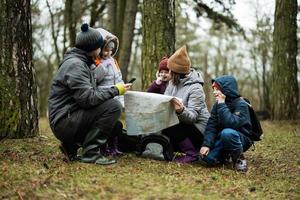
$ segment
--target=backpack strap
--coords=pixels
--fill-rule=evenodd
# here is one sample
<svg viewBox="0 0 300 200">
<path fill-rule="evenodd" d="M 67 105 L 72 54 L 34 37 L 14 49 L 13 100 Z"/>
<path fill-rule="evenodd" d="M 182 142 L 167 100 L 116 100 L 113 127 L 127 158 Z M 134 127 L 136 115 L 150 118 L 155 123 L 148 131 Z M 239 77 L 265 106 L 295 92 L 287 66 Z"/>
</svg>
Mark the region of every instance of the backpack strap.
<svg viewBox="0 0 300 200">
<path fill-rule="evenodd" d="M 244 101 L 249 107 L 253 108 L 252 105 L 251 105 L 249 100 L 243 97 L 240 97 L 240 99 L 244 100 Z"/>
</svg>

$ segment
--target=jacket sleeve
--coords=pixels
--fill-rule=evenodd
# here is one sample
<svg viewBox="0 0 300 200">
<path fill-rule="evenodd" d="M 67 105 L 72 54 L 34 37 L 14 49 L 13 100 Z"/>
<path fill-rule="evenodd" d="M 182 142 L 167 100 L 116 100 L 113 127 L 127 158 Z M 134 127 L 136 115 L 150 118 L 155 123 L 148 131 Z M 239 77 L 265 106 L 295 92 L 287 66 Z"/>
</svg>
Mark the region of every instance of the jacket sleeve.
<svg viewBox="0 0 300 200">
<path fill-rule="evenodd" d="M 154 80 L 151 85 L 149 87 L 147 91 L 147 92 L 154 93 L 159 93 L 160 92 L 160 88 L 159 84 L 158 86 Z"/>
<path fill-rule="evenodd" d="M 187 124 L 193 124 L 196 122 L 201 111 L 201 105 L 204 104 L 205 104 L 205 99 L 204 92 L 201 85 L 200 84 L 198 85 L 197 83 L 196 87 L 191 88 L 190 93 L 188 99 L 187 105 L 183 105 L 185 106 L 183 111 L 178 116 L 179 120 Z"/>
<path fill-rule="evenodd" d="M 241 101 L 237 103 L 235 108 L 232 113 L 225 103 L 221 103 L 217 105 L 217 110 L 220 122 L 222 123 L 225 128 L 230 128 L 237 129 L 239 128 L 249 121 L 249 113 L 248 106 L 245 102 Z"/>
<path fill-rule="evenodd" d="M 207 125 L 205 130 L 203 144 L 201 145 L 207 147 L 212 148 L 215 142 L 215 138 L 217 137 L 218 133 L 218 118 L 217 107 L 217 103 L 215 103 L 212 109 L 210 117 L 209 117 Z"/>
<path fill-rule="evenodd" d="M 92 80 L 93 76 L 91 74 L 92 72 L 84 66 L 79 65 L 81 64 L 76 63 L 69 67 L 67 72 L 66 73 L 64 78 L 67 85 L 71 91 L 71 94 L 80 107 L 87 108 L 89 108 L 102 103 L 107 100 L 113 98 L 113 97 L 118 95 L 118 91 L 116 87 L 114 86 L 107 88 L 101 88 L 93 87 L 91 78 Z"/>
<path fill-rule="evenodd" d="M 114 67 L 117 73 L 115 74 L 116 78 L 116 83 L 120 83 L 124 84 L 123 78 L 122 77 L 122 73 L 118 63 L 116 59 L 114 59 Z"/>
</svg>

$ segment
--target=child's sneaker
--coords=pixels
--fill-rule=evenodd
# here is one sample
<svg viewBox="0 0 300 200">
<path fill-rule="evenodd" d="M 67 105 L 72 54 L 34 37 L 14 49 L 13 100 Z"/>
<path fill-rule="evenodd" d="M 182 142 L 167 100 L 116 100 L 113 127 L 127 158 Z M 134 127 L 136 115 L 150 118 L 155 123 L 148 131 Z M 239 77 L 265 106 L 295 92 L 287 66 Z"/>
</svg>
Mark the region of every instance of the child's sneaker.
<svg viewBox="0 0 300 200">
<path fill-rule="evenodd" d="M 243 159 L 239 158 L 239 160 L 238 158 L 234 165 L 235 170 L 243 172 L 246 172 L 248 168 L 247 167 L 247 163 L 246 159 Z"/>
</svg>

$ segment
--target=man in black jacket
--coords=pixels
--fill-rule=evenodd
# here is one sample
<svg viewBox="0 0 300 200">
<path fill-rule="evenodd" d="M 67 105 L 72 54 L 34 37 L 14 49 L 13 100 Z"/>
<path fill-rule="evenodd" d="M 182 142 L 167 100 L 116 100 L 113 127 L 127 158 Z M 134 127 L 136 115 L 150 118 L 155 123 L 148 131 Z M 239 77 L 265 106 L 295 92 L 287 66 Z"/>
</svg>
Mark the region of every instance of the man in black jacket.
<svg viewBox="0 0 300 200">
<path fill-rule="evenodd" d="M 49 113 L 49 120 L 51 128 L 54 134 L 61 142 L 61 149 L 70 161 L 77 159 L 77 150 L 82 145 L 82 155 L 79 160 L 83 162 L 99 164 L 111 164 L 116 163 L 116 161 L 105 157 L 101 151 L 101 147 L 105 145 L 108 138 L 117 131 L 118 123 L 122 107 L 120 103 L 112 98 L 118 95 L 123 95 L 126 91 L 130 89 L 131 84 L 117 84 L 109 88 L 97 88 L 94 76 L 90 69 L 91 65 L 99 54 L 103 43 L 103 39 L 100 33 L 86 24 L 81 25 L 81 32 L 77 33 L 75 47 L 66 52 L 64 59 L 61 63 L 52 83 L 49 95 L 48 105 Z"/>
</svg>

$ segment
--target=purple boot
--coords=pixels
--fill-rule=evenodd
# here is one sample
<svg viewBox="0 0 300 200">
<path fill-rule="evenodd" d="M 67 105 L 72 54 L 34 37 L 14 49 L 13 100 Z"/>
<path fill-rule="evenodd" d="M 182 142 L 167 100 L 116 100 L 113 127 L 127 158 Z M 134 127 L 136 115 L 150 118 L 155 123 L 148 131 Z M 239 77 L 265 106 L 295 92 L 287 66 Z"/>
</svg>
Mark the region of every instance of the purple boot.
<svg viewBox="0 0 300 200">
<path fill-rule="evenodd" d="M 114 137 L 109 145 L 108 149 L 107 147 L 108 153 L 108 155 L 113 156 L 118 156 L 123 154 L 123 152 L 119 151 L 118 148 L 118 137 Z"/>
<path fill-rule="evenodd" d="M 185 138 L 184 140 L 179 143 L 179 146 L 182 152 L 186 154 L 185 155 L 177 158 L 174 160 L 178 163 L 184 164 L 187 163 L 191 163 L 198 160 L 198 152 L 189 138 Z"/>
</svg>

